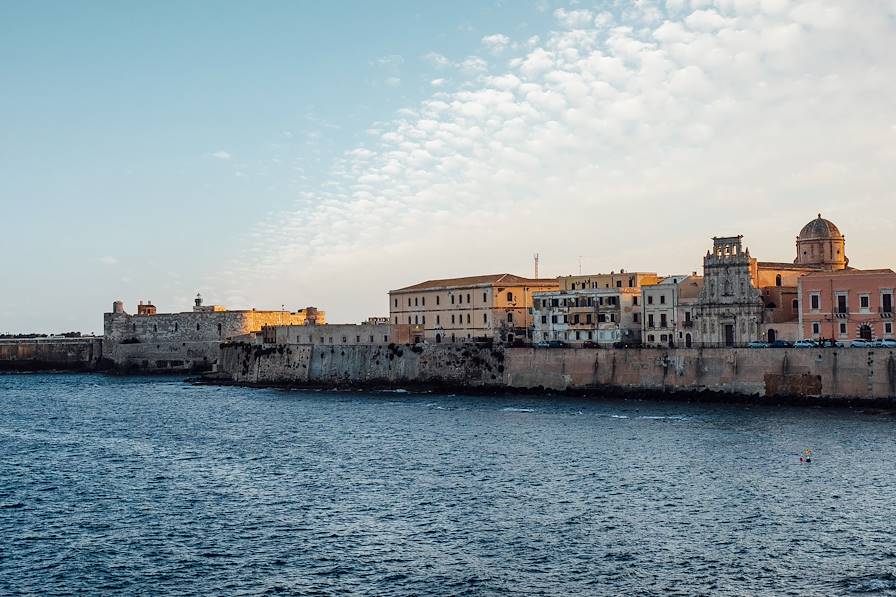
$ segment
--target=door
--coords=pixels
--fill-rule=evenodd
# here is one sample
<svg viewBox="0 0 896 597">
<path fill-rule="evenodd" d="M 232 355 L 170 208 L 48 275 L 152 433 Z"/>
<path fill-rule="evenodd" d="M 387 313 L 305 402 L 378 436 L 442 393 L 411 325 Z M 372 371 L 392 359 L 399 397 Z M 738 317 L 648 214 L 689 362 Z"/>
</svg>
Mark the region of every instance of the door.
<svg viewBox="0 0 896 597">
<path fill-rule="evenodd" d="M 724 324 L 724 340 L 725 346 L 733 346 L 735 342 L 735 338 L 734 334 L 735 330 L 733 324 Z"/>
<path fill-rule="evenodd" d="M 859 333 L 861 338 L 867 340 L 872 340 L 872 331 L 871 327 L 867 324 L 863 324 L 860 328 Z"/>
<path fill-rule="evenodd" d="M 693 347 L 692 346 L 692 338 L 690 333 L 685 334 L 685 344 L 687 348 Z"/>
<path fill-rule="evenodd" d="M 776 339 L 776 333 L 774 329 L 769 329 L 767 333 L 767 339 L 768 343 L 773 343 Z"/>
</svg>

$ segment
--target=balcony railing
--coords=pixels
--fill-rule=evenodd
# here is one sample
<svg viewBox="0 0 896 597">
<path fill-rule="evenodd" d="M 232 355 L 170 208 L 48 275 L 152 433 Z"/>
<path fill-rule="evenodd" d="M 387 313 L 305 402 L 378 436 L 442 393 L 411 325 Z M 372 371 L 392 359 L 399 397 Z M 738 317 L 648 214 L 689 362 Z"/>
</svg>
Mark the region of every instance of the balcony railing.
<svg viewBox="0 0 896 597">
<path fill-rule="evenodd" d="M 889 307 L 879 307 L 879 312 L 882 318 L 893 318 L 893 307 L 891 306 Z"/>
</svg>

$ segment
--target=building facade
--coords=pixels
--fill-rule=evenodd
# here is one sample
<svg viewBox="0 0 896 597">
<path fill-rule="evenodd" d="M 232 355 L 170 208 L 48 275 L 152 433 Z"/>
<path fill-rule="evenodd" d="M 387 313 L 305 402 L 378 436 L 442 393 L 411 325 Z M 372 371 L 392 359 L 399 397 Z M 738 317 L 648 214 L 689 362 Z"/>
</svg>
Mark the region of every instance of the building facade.
<svg viewBox="0 0 896 597">
<path fill-rule="evenodd" d="M 204 305 L 198 296 L 191 312 L 159 313 L 151 302 L 139 305 L 138 314 L 126 314 L 122 301 L 115 301 L 112 312 L 104 314 L 104 330 L 103 353 L 105 358 L 111 359 L 117 367 L 152 370 L 206 370 L 214 367 L 220 354 L 220 344 L 232 338 L 261 330 L 263 326 L 286 324 L 306 326 L 325 323 L 325 313 L 313 307 L 292 311 L 229 310 L 217 305 Z"/>
<path fill-rule="evenodd" d="M 534 292 L 558 289 L 557 279 L 532 279 L 510 274 L 489 275 L 428 281 L 389 292 L 390 323 L 423 327 L 423 340 L 437 343 L 446 342 L 460 342 L 481 339 L 510 343 L 527 339 L 532 322 L 531 307 Z"/>
<path fill-rule="evenodd" d="M 532 336 L 533 342 L 562 341 L 578 347 L 589 341 L 606 347 L 621 343 L 628 345 L 638 345 L 641 339 L 641 315 L 639 303 L 642 289 L 634 287 L 610 288 L 545 292 L 535 293 L 533 305 L 533 325 Z"/>
<path fill-rule="evenodd" d="M 608 274 L 593 274 L 562 276 L 558 277 L 559 290 L 565 291 L 619 288 L 636 288 L 659 283 L 660 277 L 654 272 L 627 272 L 621 269 L 620 272 L 612 272 Z"/>
<path fill-rule="evenodd" d="M 642 338 L 644 346 L 655 347 L 691 347 L 699 342 L 695 325 L 696 317 L 695 305 L 703 284 L 703 277 L 694 273 L 690 275 L 676 275 L 665 277 L 659 284 L 642 287 Z"/>
<path fill-rule="evenodd" d="M 799 280 L 799 324 L 803 339 L 832 339 L 845 342 L 857 339 L 875 340 L 885 338 L 894 338 L 894 292 L 896 288 L 896 272 L 890 269 L 846 270 L 810 273 Z"/>
</svg>

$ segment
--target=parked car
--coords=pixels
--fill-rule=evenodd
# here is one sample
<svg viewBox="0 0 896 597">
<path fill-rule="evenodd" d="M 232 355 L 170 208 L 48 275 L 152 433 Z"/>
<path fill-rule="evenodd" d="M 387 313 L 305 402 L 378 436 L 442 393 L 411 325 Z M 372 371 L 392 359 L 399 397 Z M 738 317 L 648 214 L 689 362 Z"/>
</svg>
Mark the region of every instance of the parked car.
<svg viewBox="0 0 896 597">
<path fill-rule="evenodd" d="M 568 345 L 565 341 L 557 340 L 552 340 L 548 341 L 549 348 L 564 348 L 568 347 Z"/>
<path fill-rule="evenodd" d="M 588 340 L 590 341 L 584 341 L 582 347 L 585 348 L 599 348 L 599 344 L 596 342 Z"/>
<path fill-rule="evenodd" d="M 807 340 L 799 340 L 794 342 L 793 347 L 796 348 L 814 348 L 819 346 L 818 342 L 811 340 Z"/>
<path fill-rule="evenodd" d="M 818 340 L 813 341 L 815 346 L 821 348 L 830 347 L 834 347 L 841 348 L 846 347 L 844 343 L 840 341 L 832 339 L 827 339 L 823 338 Z"/>
<path fill-rule="evenodd" d="M 533 347 L 538 348 L 550 348 L 550 342 L 545 340 L 540 340 L 542 341 L 537 341 L 533 343 Z"/>
<path fill-rule="evenodd" d="M 852 348 L 870 348 L 874 346 L 874 344 L 872 341 L 864 339 L 857 339 L 850 342 L 849 346 Z"/>
<path fill-rule="evenodd" d="M 769 343 L 762 341 L 752 341 L 748 343 L 747 347 L 750 348 L 769 348 Z"/>
<path fill-rule="evenodd" d="M 896 348 L 896 340 L 892 339 L 881 339 L 874 342 L 875 347 L 890 348 Z"/>
<path fill-rule="evenodd" d="M 791 342 L 783 340 L 776 340 L 772 342 L 768 345 L 772 348 L 790 348 L 794 346 Z"/>
</svg>

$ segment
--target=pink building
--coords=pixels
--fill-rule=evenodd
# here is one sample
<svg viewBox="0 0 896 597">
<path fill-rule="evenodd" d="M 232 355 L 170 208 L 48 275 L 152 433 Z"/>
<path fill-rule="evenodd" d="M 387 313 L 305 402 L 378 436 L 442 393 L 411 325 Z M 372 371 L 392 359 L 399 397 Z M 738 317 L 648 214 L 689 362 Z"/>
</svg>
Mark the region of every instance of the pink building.
<svg viewBox="0 0 896 597">
<path fill-rule="evenodd" d="M 896 286 L 896 272 L 890 269 L 860 270 L 845 269 L 837 271 L 813 272 L 799 278 L 798 285 L 800 328 L 805 339 L 830 338 L 843 341 L 861 338 L 873 340 L 894 337 L 894 290 Z"/>
</svg>

